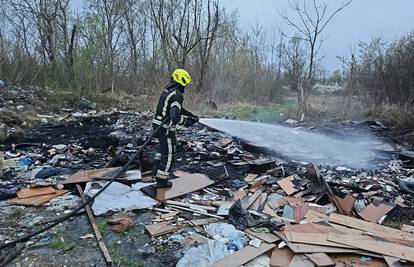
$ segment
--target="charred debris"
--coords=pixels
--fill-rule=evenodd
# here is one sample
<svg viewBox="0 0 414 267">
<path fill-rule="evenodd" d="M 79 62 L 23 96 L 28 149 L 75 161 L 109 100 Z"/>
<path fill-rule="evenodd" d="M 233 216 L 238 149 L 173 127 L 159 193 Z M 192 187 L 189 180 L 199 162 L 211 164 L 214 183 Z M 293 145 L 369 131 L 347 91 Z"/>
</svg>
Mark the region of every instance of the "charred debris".
<svg viewBox="0 0 414 267">
<path fill-rule="evenodd" d="M 352 266 L 362 263 L 366 266 L 386 266 L 391 263 L 411 267 L 414 262 L 414 215 L 413 206 L 414 192 L 413 183 L 414 153 L 400 144 L 393 143 L 402 152 L 396 153 L 372 170 L 356 170 L 341 166 L 318 166 L 312 163 L 303 163 L 281 158 L 222 133 L 199 125 L 181 131 L 177 148 L 175 176 L 172 189 L 156 192 L 151 187 L 152 160 L 157 144 L 153 141 L 132 165 L 123 177 L 117 179 L 77 217 L 64 222 L 67 235 L 75 236 L 72 246 L 68 246 L 52 229 L 16 246 L 3 248 L 0 253 L 0 264 L 15 264 L 23 259 L 23 255 L 38 255 L 29 253 L 41 247 L 48 247 L 57 242 L 61 242 L 60 253 L 82 253 L 82 242 L 95 243 L 94 250 L 100 252 L 95 258 L 98 265 L 105 264 L 119 266 L 128 265 L 111 245 L 121 245 L 111 239 L 111 233 L 129 233 L 121 236 L 134 246 L 131 251 L 124 247 L 131 262 L 139 261 L 145 265 L 210 266 L 342 266 Z M 2 144 L 0 162 L 0 195 L 1 199 L 0 242 L 4 244 L 36 230 L 75 209 L 102 188 L 119 168 L 125 165 L 150 134 L 152 113 L 131 113 L 91 114 L 78 112 L 56 118 Z M 368 128 L 387 139 L 386 127 L 377 122 L 352 123 L 347 126 Z M 305 129 L 324 131 L 336 122 L 329 122 L 323 126 L 301 124 Z M 16 216 L 15 206 L 22 207 L 20 216 Z M 142 236 L 134 240 L 130 234 L 135 232 Z M 83 233 L 76 230 L 83 222 Z M 89 221 L 90 227 L 85 226 L 85 221 Z"/>
</svg>

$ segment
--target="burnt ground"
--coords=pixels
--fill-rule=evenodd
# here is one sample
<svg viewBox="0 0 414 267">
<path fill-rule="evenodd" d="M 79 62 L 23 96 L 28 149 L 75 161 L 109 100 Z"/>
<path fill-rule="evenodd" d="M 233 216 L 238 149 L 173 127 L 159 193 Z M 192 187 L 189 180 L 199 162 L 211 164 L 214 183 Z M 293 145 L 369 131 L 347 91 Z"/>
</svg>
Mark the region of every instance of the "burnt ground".
<svg viewBox="0 0 414 267">
<path fill-rule="evenodd" d="M 47 152 L 52 146 L 61 144 L 80 147 L 84 150 L 93 149 L 91 153 L 80 152 L 81 149 L 74 149 L 66 159 L 58 161 L 54 166 L 60 170 L 60 175 L 70 174 L 80 169 L 103 168 L 119 146 L 127 149 L 115 166 L 122 166 L 128 158 L 150 133 L 151 129 L 150 120 L 152 114 L 134 113 L 114 113 L 109 115 L 81 118 L 69 118 L 60 122 L 42 125 L 17 137 L 12 138 L 3 143 L 1 150 L 16 153 L 36 153 L 39 166 L 46 163 L 53 157 Z M 94 238 L 82 239 L 80 237 L 93 232 L 84 213 L 63 223 L 39 236 L 31 239 L 7 266 L 104 266 L 104 260 Z M 152 222 L 154 215 L 151 211 L 142 210 L 126 214 L 134 219 L 135 227 L 122 233 L 113 232 L 106 221 L 112 214 L 96 217 L 97 223 L 116 266 L 174 266 L 182 256 L 182 245 L 165 237 L 153 238 L 144 230 L 144 225 Z M 210 166 L 208 162 L 216 160 L 217 156 L 211 153 L 204 142 L 212 143 L 227 136 L 200 126 L 196 126 L 179 133 L 177 161 L 175 168 L 188 171 L 205 173 L 213 177 L 223 175 L 223 169 Z M 39 221 L 43 221 L 71 209 L 65 206 L 57 210 L 49 207 L 36 208 L 28 207 L 8 206 L 0 208 L 0 239 L 13 239 L 40 227 Z M 247 166 L 236 166 L 226 163 L 229 178 L 220 183 L 220 187 L 239 188 L 247 184 L 242 179 L 249 170 Z M 394 226 L 409 223 L 414 219 L 413 209 L 409 207 L 404 209 L 396 208 L 389 215 L 384 224 Z M 141 157 L 141 161 L 136 163 L 144 170 L 151 169 L 151 159 L 157 144 L 152 142 Z M 287 172 L 298 171 L 298 165 L 285 159 L 284 166 Z M 9 187 L 15 184 L 6 182 L 14 179 L 16 173 L 4 173 L 1 179 Z M 358 175 L 358 171 L 347 173 L 333 173 L 338 177 Z M 240 142 L 236 142 L 236 148 L 243 150 L 247 147 Z M 195 148 L 194 141 L 199 141 L 202 148 Z M 228 155 L 220 158 L 221 162 L 232 158 Z M 7 250 L 10 256 L 17 248 Z M 260 157 L 260 151 L 256 151 L 253 155 Z M 323 172 L 329 173 L 332 169 L 322 169 Z M 75 188 L 71 188 L 72 194 L 76 194 Z M 181 232 L 185 233 L 189 230 L 185 228 Z M 8 253 L 2 252 L 2 256 Z"/>
<path fill-rule="evenodd" d="M 46 164 L 50 158 L 48 151 L 52 146 L 61 144 L 79 146 L 84 149 L 93 148 L 95 153 L 87 155 L 80 153 L 74 153 L 73 161 L 67 160 L 59 162 L 54 166 L 60 170 L 60 174 L 70 174 L 81 169 L 103 168 L 110 156 L 114 154 L 117 147 L 129 144 L 135 147 L 143 142 L 150 132 L 150 116 L 131 114 L 114 113 L 109 115 L 76 119 L 45 125 L 35 128 L 21 136 L 8 139 L 3 144 L 2 149 L 4 153 L 14 147 L 13 153 L 22 153 L 33 152 L 41 155 L 38 159 L 40 165 Z M 32 239 L 20 253 L 8 266 L 104 266 L 105 262 L 94 238 L 88 239 L 79 239 L 83 235 L 93 233 L 86 215 L 82 214 L 58 225 L 45 233 Z M 150 211 L 137 211 L 126 213 L 135 221 L 135 227 L 125 232 L 117 233 L 112 231 L 106 221 L 111 215 L 96 217 L 97 223 L 116 266 L 175 266 L 176 262 L 182 257 L 180 244 L 161 238 L 152 240 L 149 234 L 145 232 L 144 225 L 151 223 L 154 216 Z M 0 236 L 14 238 L 37 229 L 42 225 L 35 223 L 55 217 L 59 212 L 43 208 L 8 206 L 0 209 Z M 193 129 L 180 134 L 178 141 L 177 168 L 187 171 L 206 173 L 211 177 L 224 175 L 222 169 L 217 170 L 204 162 L 212 158 L 207 154 L 195 157 L 196 153 L 188 149 L 186 142 L 195 138 L 202 127 Z M 247 171 L 246 167 L 236 167 L 228 166 L 229 175 L 237 180 Z M 145 151 L 143 158 L 151 158 L 156 148 L 156 142 L 152 142 Z M 132 155 L 133 149 L 130 153 L 126 153 L 114 166 L 122 166 L 126 161 L 128 155 Z M 14 173 L 3 173 L 2 181 L 13 180 Z M 218 140 L 224 136 L 220 133 L 211 133 L 206 133 L 211 138 Z M 76 189 L 71 187 L 72 194 L 77 194 Z M 19 248 L 6 251 L 11 254 Z M 233 186 L 228 180 L 223 183 Z"/>
</svg>

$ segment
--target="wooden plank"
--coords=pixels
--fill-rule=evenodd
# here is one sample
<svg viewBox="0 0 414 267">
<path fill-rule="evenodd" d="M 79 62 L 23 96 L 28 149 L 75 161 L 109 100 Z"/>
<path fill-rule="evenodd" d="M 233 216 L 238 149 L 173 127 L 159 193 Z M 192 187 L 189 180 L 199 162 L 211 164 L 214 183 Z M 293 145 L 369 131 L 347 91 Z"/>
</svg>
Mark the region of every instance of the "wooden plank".
<svg viewBox="0 0 414 267">
<path fill-rule="evenodd" d="M 256 174 L 249 174 L 244 178 L 244 182 L 245 181 L 248 183 L 252 181 L 257 178 L 258 175 Z"/>
<path fill-rule="evenodd" d="M 216 222 L 219 222 L 220 220 L 216 218 L 205 218 L 201 219 L 196 219 L 189 221 L 193 224 L 197 226 L 200 226 Z"/>
<path fill-rule="evenodd" d="M 160 222 L 162 223 L 158 223 L 150 225 L 145 225 L 146 230 L 151 234 L 151 236 L 155 237 L 160 236 L 174 231 L 178 228 L 175 226 L 171 225 L 167 222 Z"/>
<path fill-rule="evenodd" d="M 277 182 L 279 186 L 283 189 L 285 193 L 289 196 L 293 194 L 298 191 L 294 186 L 295 185 L 291 182 L 294 181 L 294 177 L 293 176 L 289 176 L 289 177 L 282 179 L 278 181 Z"/>
<path fill-rule="evenodd" d="M 53 187 L 49 186 L 50 187 L 35 188 L 31 188 L 21 189 L 18 191 L 17 192 L 17 197 L 21 199 L 26 198 L 44 195 L 52 194 L 56 192 L 56 191 Z"/>
<path fill-rule="evenodd" d="M 173 205 L 169 205 L 169 207 L 171 207 L 179 209 L 184 210 L 195 213 L 208 216 L 222 220 L 224 220 L 224 217 L 213 214 L 210 214 L 210 213 L 198 210 L 196 210 L 188 208 L 187 208 Z"/>
<path fill-rule="evenodd" d="M 83 183 L 92 181 L 97 177 L 101 177 L 105 176 L 110 172 L 114 171 L 118 169 L 118 167 L 116 168 L 104 168 L 100 169 L 86 170 L 80 171 L 70 176 L 65 180 L 60 183 L 63 184 L 72 184 Z"/>
<path fill-rule="evenodd" d="M 387 267 L 387 265 L 383 259 L 381 258 L 373 258 L 368 261 L 364 261 L 362 260 L 360 255 L 344 254 L 337 254 L 333 255 L 329 256 L 334 259 L 336 262 L 336 267 Z"/>
<path fill-rule="evenodd" d="M 378 206 L 376 206 L 372 203 L 371 203 L 361 211 L 357 214 L 360 216 L 365 220 L 371 222 L 375 223 L 379 221 L 382 217 L 392 210 L 396 206 L 383 203 L 382 203 Z"/>
<path fill-rule="evenodd" d="M 352 247 L 345 245 L 340 244 L 333 242 L 328 241 L 328 234 L 312 233 L 303 233 L 289 232 L 285 232 L 286 237 L 288 241 L 295 243 L 301 243 L 305 244 L 318 245 L 331 247 L 348 248 L 352 248 Z"/>
<path fill-rule="evenodd" d="M 261 189 L 260 189 L 254 193 L 248 200 L 248 201 L 242 204 L 242 208 L 246 210 L 247 209 L 254 203 L 261 194 L 263 190 Z"/>
<path fill-rule="evenodd" d="M 307 233 L 313 233 L 326 234 L 330 232 L 334 232 L 337 231 L 333 227 L 329 225 L 325 225 L 314 223 L 308 223 L 306 224 L 299 224 L 295 225 L 287 224 L 285 225 L 284 230 L 286 232 Z"/>
<path fill-rule="evenodd" d="M 38 196 L 25 198 L 22 199 L 18 198 L 13 198 L 6 201 L 10 204 L 17 205 L 30 206 L 34 206 L 39 207 L 53 199 L 59 196 L 66 194 L 70 190 L 56 190 L 55 193 L 51 194 Z"/>
<path fill-rule="evenodd" d="M 155 198 L 160 201 L 163 201 L 179 197 L 188 193 L 194 192 L 209 186 L 215 182 L 205 175 L 201 174 L 188 174 L 179 178 L 170 180 L 172 183 L 172 188 L 158 189 Z M 153 186 L 148 186 L 153 188 Z M 145 191 L 145 187 L 143 190 Z"/>
<path fill-rule="evenodd" d="M 312 222 L 327 221 L 329 220 L 329 216 L 325 214 L 309 209 L 306 213 L 305 215 L 305 219 L 307 219 L 307 221 Z"/>
<path fill-rule="evenodd" d="M 164 203 L 169 204 L 180 206 L 191 208 L 198 208 L 210 211 L 215 211 L 218 209 L 215 207 L 210 206 L 206 206 L 195 204 L 187 203 L 176 201 L 168 200 Z"/>
<path fill-rule="evenodd" d="M 295 255 L 292 260 L 288 266 L 289 267 L 313 267 L 315 266 L 306 256 L 302 255 Z"/>
<path fill-rule="evenodd" d="M 403 226 L 402 224 L 401 230 L 405 232 L 412 233 L 414 233 L 414 226 L 405 224 Z"/>
<path fill-rule="evenodd" d="M 251 235 L 268 243 L 272 243 L 276 242 L 280 240 L 280 238 L 273 234 L 269 233 L 265 233 L 255 232 L 250 229 L 246 229 L 244 232 Z"/>
<path fill-rule="evenodd" d="M 284 248 L 278 249 L 280 248 L 274 248 L 272 251 L 270 262 L 270 266 L 273 267 L 288 267 L 294 256 L 294 253 L 288 248 Z"/>
<path fill-rule="evenodd" d="M 263 254 L 275 247 L 275 245 L 262 242 L 260 248 L 257 248 L 249 245 L 222 259 L 217 262 L 212 266 L 216 267 L 238 267 Z"/>
<path fill-rule="evenodd" d="M 356 199 L 350 194 L 346 196 L 344 197 L 346 198 L 342 198 L 336 195 L 334 195 L 334 199 L 335 198 L 337 202 L 345 213 L 348 214 L 351 212 L 354 206 L 354 203 Z"/>
<path fill-rule="evenodd" d="M 334 266 L 336 265 L 335 261 L 326 254 L 324 253 L 313 253 L 309 254 L 305 254 L 305 256 L 309 258 L 316 266 L 321 267 L 327 267 Z"/>
<path fill-rule="evenodd" d="M 99 247 L 101 251 L 108 266 L 111 266 L 112 262 L 112 259 L 108 250 L 105 244 L 102 236 L 97 225 L 91 209 L 89 205 L 86 205 L 85 208 L 89 221 L 93 229 Z M 76 184 L 77 189 L 80 195 L 83 202 L 87 202 L 83 191 L 80 185 Z"/>
<path fill-rule="evenodd" d="M 330 233 L 328 236 L 328 241 L 330 241 L 369 251 L 402 259 L 412 262 L 414 262 L 414 247 L 410 247 L 394 243 L 386 242 L 377 240 L 370 236 L 356 235 L 347 235 L 334 233 Z"/>
<path fill-rule="evenodd" d="M 389 267 L 400 267 L 402 266 L 400 260 L 400 259 L 389 256 L 384 256 L 384 260 L 385 260 Z"/>
<path fill-rule="evenodd" d="M 295 254 L 304 253 L 316 253 L 320 252 L 327 253 L 357 253 L 362 252 L 361 250 L 357 249 L 351 249 L 335 247 L 331 247 L 316 245 L 293 243 L 289 242 L 287 245 Z"/>
<path fill-rule="evenodd" d="M 338 224 L 353 228 L 371 233 L 385 238 L 400 239 L 405 240 L 414 241 L 414 234 L 409 233 L 396 229 L 361 220 L 347 216 L 332 213 L 329 218 L 329 222 L 337 223 Z"/>
</svg>

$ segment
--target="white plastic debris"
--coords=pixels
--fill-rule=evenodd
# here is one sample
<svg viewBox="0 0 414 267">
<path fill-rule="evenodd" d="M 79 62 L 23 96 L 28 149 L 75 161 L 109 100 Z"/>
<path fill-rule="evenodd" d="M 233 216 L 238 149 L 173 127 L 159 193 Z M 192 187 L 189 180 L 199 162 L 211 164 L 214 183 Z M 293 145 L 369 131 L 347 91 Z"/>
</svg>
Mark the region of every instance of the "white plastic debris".
<svg viewBox="0 0 414 267">
<path fill-rule="evenodd" d="M 192 266 L 203 267 L 212 266 L 214 263 L 227 256 L 230 255 L 228 251 L 225 243 L 218 241 L 212 241 L 210 240 L 197 247 L 192 247 L 186 251 L 184 257 L 181 258 L 175 267 L 183 267 Z"/>
<path fill-rule="evenodd" d="M 260 248 L 261 242 L 259 239 L 253 239 L 249 241 L 249 245 L 253 246 L 257 248 Z"/>
<path fill-rule="evenodd" d="M 227 243 L 231 243 L 236 246 L 238 250 L 244 247 L 246 243 L 246 242 L 243 237 L 244 237 L 244 233 L 240 231 L 237 230 L 233 225 L 225 223 L 219 222 L 217 223 L 212 223 L 204 226 L 205 229 L 208 234 L 216 240 L 221 241 L 223 241 Z"/>
<path fill-rule="evenodd" d="M 141 188 L 149 184 L 144 185 L 143 183 L 133 186 L 133 188 L 118 182 L 114 182 L 103 192 L 97 196 L 92 206 L 93 213 L 96 215 L 100 215 L 110 211 L 119 211 L 123 210 L 128 211 L 136 209 L 143 209 L 151 207 L 159 203 L 155 200 L 147 196 L 139 190 Z M 91 197 L 95 195 L 101 188 L 105 186 L 106 182 L 90 182 L 86 184 L 85 191 L 85 195 Z"/>
</svg>

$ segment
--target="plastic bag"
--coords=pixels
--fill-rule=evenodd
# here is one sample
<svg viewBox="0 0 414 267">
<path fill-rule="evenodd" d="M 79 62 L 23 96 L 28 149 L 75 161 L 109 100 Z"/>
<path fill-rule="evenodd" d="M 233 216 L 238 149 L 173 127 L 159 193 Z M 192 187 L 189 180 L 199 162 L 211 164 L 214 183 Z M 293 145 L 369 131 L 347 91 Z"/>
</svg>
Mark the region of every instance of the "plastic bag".
<svg viewBox="0 0 414 267">
<path fill-rule="evenodd" d="M 209 240 L 209 241 L 204 243 L 197 247 L 192 247 L 186 251 L 184 257 L 179 260 L 176 266 L 179 267 L 203 267 L 212 266 L 214 263 L 227 256 L 230 255 L 228 251 L 225 243 L 218 241 Z"/>
</svg>

